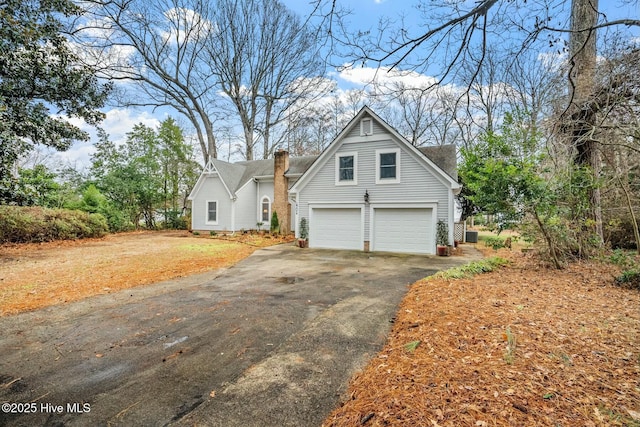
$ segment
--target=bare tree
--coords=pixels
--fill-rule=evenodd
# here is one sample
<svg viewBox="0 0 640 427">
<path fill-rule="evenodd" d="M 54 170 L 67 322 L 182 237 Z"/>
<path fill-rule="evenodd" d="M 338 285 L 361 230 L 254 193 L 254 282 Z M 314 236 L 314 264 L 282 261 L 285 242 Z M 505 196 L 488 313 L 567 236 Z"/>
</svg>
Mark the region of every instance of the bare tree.
<svg viewBox="0 0 640 427">
<path fill-rule="evenodd" d="M 442 2 L 419 1 L 416 8 L 419 13 L 423 13 L 424 25 L 409 27 L 401 18 L 397 23 L 386 19 L 380 22 L 377 31 L 366 30 L 335 33 L 345 27 L 336 25 L 340 0 L 316 0 L 317 12 L 324 23 L 329 22 L 333 37 L 355 62 L 374 63 L 383 67 L 434 73 L 438 76 L 436 84 L 449 81 L 460 82 L 460 71 L 467 64 L 469 76 L 464 81 L 470 93 L 475 86 L 490 90 L 496 86 L 481 84 L 483 71 L 491 59 L 489 46 L 498 44 L 510 63 L 517 62 L 528 52 L 546 53 L 556 51 L 561 54 L 568 54 L 568 65 L 565 77 L 568 85 L 562 128 L 573 151 L 574 164 L 580 168 L 588 168 L 595 183 L 600 177 L 600 156 L 597 137 L 598 116 L 602 113 L 602 104 L 598 103 L 599 94 L 594 93 L 597 52 L 596 30 L 640 28 L 640 20 L 637 15 L 611 20 L 599 10 L 598 0 L 541 0 L 525 1 L 483 0 L 475 2 L 452 1 Z M 597 184 L 592 186 L 590 197 L 590 216 L 595 225 L 595 233 L 601 241 L 603 235 L 600 192 Z M 638 4 L 632 0 L 619 0 L 624 5 Z M 490 125 L 494 117 L 488 114 L 487 119 Z M 627 35 L 630 39 L 634 33 L 627 30 Z M 491 113 L 486 107 L 484 112 Z"/>
<path fill-rule="evenodd" d="M 274 148 L 271 138 L 271 129 L 287 118 L 287 114 L 293 114 L 292 110 L 304 108 L 329 88 L 323 86 L 323 64 L 316 59 L 315 40 L 298 17 L 292 13 L 278 0 L 219 0 L 211 17 L 216 26 L 215 36 L 209 39 L 206 48 L 208 60 L 222 90 L 240 117 L 245 140 L 245 159 L 254 159 L 257 143 L 263 143 L 262 157 L 269 157 Z"/>
<path fill-rule="evenodd" d="M 206 42 L 212 35 L 212 24 L 208 21 L 209 7 L 207 2 L 196 0 L 161 0 L 150 2 L 131 0 L 87 0 L 91 19 L 82 23 L 76 33 L 76 41 L 82 46 L 85 59 L 98 66 L 105 77 L 121 82 L 119 104 L 136 107 L 171 107 L 185 117 L 195 129 L 204 161 L 217 156 L 217 148 L 214 133 L 214 110 L 217 82 L 210 72 L 204 55 Z"/>
<path fill-rule="evenodd" d="M 303 107 L 321 94 L 325 88 L 319 81 L 325 70 L 314 54 L 315 40 L 305 28 L 298 17 L 292 13 L 278 0 L 160 0 L 153 2 L 138 0 L 89 0 L 91 20 L 83 22 L 77 33 L 77 40 L 85 46 L 86 58 L 96 64 L 102 64 L 104 76 L 122 82 L 120 103 L 129 106 L 154 107 L 171 107 L 189 119 L 197 134 L 205 162 L 211 157 L 217 157 L 216 130 L 238 125 L 243 129 L 244 145 L 242 155 L 252 160 L 257 143 L 263 143 L 262 157 L 268 157 L 274 149 L 270 131 L 286 118 L 287 111 Z"/>
</svg>

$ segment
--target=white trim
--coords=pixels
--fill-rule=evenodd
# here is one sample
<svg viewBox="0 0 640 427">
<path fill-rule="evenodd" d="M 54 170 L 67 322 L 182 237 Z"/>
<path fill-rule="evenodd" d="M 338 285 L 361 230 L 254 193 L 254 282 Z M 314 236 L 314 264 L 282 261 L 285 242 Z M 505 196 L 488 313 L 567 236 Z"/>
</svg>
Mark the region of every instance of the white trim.
<svg viewBox="0 0 640 427">
<path fill-rule="evenodd" d="M 272 209 L 272 202 L 269 196 L 265 195 L 264 195 L 260 198 L 259 203 L 259 211 L 258 222 L 261 222 L 265 224 L 270 224 L 270 221 Z M 262 206 L 265 199 L 268 201 L 268 210 L 267 221 L 262 218 L 263 211 L 263 207 Z"/>
<path fill-rule="evenodd" d="M 236 194 L 240 193 L 246 186 L 253 182 L 254 182 L 258 183 L 252 179 L 249 179 L 249 180 L 242 185 L 242 186 L 237 189 Z"/>
<path fill-rule="evenodd" d="M 360 136 L 368 136 L 373 135 L 373 119 L 370 117 L 365 117 L 360 120 Z"/>
<path fill-rule="evenodd" d="M 205 224 L 210 225 L 218 225 L 219 221 L 219 204 L 218 200 L 206 200 L 205 203 Z M 216 220 L 214 221 L 210 221 L 209 218 L 209 203 L 215 203 L 216 205 Z"/>
<path fill-rule="evenodd" d="M 434 174 L 436 178 L 446 186 L 454 191 L 459 189 L 460 185 L 414 146 L 374 112 L 369 107 L 364 106 L 349 122 L 340 132 L 329 145 L 303 174 L 301 178 L 294 184 L 291 190 L 297 192 L 301 191 L 327 162 L 331 156 L 335 154 L 339 147 L 350 142 L 352 138 L 346 139 L 348 135 L 363 117 L 367 114 L 381 125 L 385 131 L 392 135 L 390 139 L 400 143 L 401 146 L 405 147 L 405 152 L 412 154 L 422 165 L 427 170 Z M 369 141 L 370 138 L 363 138 L 359 139 L 353 139 L 353 143 L 358 142 Z M 383 139 L 389 139 L 388 136 Z"/>
<path fill-rule="evenodd" d="M 375 149 L 376 163 L 376 171 L 375 180 L 376 184 L 396 184 L 401 182 L 401 154 L 402 150 L 398 147 L 399 148 L 379 149 Z M 396 155 L 395 159 L 396 161 L 396 174 L 395 178 L 381 178 L 380 175 L 381 170 L 380 169 L 380 158 L 382 154 L 389 154 L 394 152 Z"/>
<path fill-rule="evenodd" d="M 354 186 L 358 185 L 358 152 L 354 151 L 350 152 L 339 152 L 335 154 L 335 186 Z M 353 157 L 353 180 L 347 181 L 340 181 L 340 158 L 344 157 Z"/>
</svg>

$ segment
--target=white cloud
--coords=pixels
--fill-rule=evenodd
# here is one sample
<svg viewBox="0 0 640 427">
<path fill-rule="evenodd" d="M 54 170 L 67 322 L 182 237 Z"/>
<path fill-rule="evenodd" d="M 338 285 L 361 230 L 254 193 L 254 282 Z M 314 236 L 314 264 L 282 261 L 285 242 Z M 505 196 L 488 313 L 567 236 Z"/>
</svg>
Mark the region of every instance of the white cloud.
<svg viewBox="0 0 640 427">
<path fill-rule="evenodd" d="M 402 82 L 405 87 L 418 88 L 426 88 L 436 83 L 436 78 L 412 71 L 403 71 L 395 69 L 391 70 L 387 67 L 374 68 L 370 67 L 361 67 L 345 66 L 338 74 L 338 78 L 352 84 L 365 86 L 374 82 L 380 84 L 385 85 L 398 82 Z"/>
<path fill-rule="evenodd" d="M 213 28 L 213 24 L 194 10 L 185 8 L 172 8 L 163 13 L 165 18 L 170 27 L 169 31 L 162 31 L 161 35 L 165 41 L 179 44 L 183 44 L 188 41 L 195 42 L 207 36 Z"/>
</svg>

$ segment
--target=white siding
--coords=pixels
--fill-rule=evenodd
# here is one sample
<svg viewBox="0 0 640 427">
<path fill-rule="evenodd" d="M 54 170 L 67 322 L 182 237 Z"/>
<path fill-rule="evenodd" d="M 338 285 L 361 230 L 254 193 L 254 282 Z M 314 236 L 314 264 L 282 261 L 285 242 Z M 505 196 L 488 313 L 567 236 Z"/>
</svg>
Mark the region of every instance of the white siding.
<svg viewBox="0 0 640 427">
<path fill-rule="evenodd" d="M 231 200 L 223 184 L 217 176 L 209 176 L 204 178 L 202 185 L 192 201 L 192 228 L 195 230 L 230 230 L 232 225 L 231 210 Z M 217 225 L 207 224 L 207 201 L 218 201 L 217 212 Z"/>
<path fill-rule="evenodd" d="M 274 184 L 273 180 L 260 180 L 256 185 L 256 193 L 255 191 L 254 196 L 256 203 L 256 207 L 254 211 L 254 229 L 258 221 L 263 222 L 262 230 L 269 230 L 270 226 L 271 216 L 269 216 L 269 220 L 265 222 L 261 221 L 261 202 L 264 196 L 268 197 L 272 204 L 271 208 L 271 212 L 273 212 L 274 190 Z"/>
<path fill-rule="evenodd" d="M 363 203 L 366 190 L 370 196 L 370 203 L 436 203 L 437 219 L 448 221 L 448 213 L 450 209 L 450 189 L 434 175 L 434 171 L 428 169 L 424 162 L 416 158 L 416 154 L 408 150 L 404 144 L 396 141 L 389 134 L 387 138 L 381 139 L 382 135 L 378 135 L 376 140 L 369 141 L 367 137 L 358 139 L 358 142 L 339 144 L 338 148 L 329 151 L 315 174 L 299 192 L 299 216 L 309 218 L 309 203 Z M 400 182 L 392 184 L 376 184 L 376 150 L 392 149 L 401 147 L 400 156 Z M 335 153 L 358 151 L 358 186 L 335 186 Z M 368 208 L 365 217 L 365 241 L 370 241 L 369 232 L 370 228 Z M 374 130 L 377 124 L 374 120 Z M 356 127 L 359 129 L 359 122 Z"/>
<path fill-rule="evenodd" d="M 235 203 L 236 204 L 235 209 L 236 221 L 235 225 L 236 230 L 246 229 L 244 230 L 256 229 L 258 220 L 257 215 L 258 207 L 256 197 L 255 198 L 257 184 L 252 180 L 236 192 L 237 199 Z"/>
<path fill-rule="evenodd" d="M 348 130 L 346 134 L 345 133 L 345 138 L 361 137 L 361 121 L 360 119 L 353 122 L 352 124 L 352 128 Z M 365 115 L 361 118 L 368 119 L 372 120 L 373 124 L 373 136 L 385 133 L 385 129 L 381 126 L 379 122 L 368 115 Z"/>
</svg>

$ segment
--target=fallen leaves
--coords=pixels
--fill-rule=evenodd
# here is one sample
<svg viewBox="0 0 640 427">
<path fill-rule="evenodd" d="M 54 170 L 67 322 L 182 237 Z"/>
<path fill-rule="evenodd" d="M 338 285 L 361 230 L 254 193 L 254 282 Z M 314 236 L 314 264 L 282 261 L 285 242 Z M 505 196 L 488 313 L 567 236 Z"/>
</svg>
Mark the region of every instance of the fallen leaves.
<svg viewBox="0 0 640 427">
<path fill-rule="evenodd" d="M 477 276 L 473 279 L 421 281 L 413 285 L 401 305 L 387 343 L 378 356 L 361 372 L 353 378 L 347 395 L 352 397 L 326 419 L 323 426 L 356 426 L 369 414 L 375 414 L 366 426 L 435 425 L 440 426 L 481 425 L 502 426 L 522 425 L 533 426 L 582 425 L 639 426 L 640 401 L 640 292 L 614 286 L 615 268 L 595 262 L 573 264 L 563 271 L 549 270 L 528 257 L 511 255 L 512 264 L 498 271 Z M 407 351 L 406 344 L 421 342 L 411 351 Z"/>
<path fill-rule="evenodd" d="M 94 295 L 114 293 L 121 290 L 230 266 L 253 253 L 258 248 L 284 242 L 286 239 L 253 234 L 231 236 L 209 237 L 195 237 L 185 231 L 165 231 L 161 232 L 137 232 L 109 235 L 101 239 L 88 239 L 73 241 L 60 241 L 38 244 L 0 245 L 0 315 L 12 314 L 57 304 L 75 301 Z"/>
</svg>

